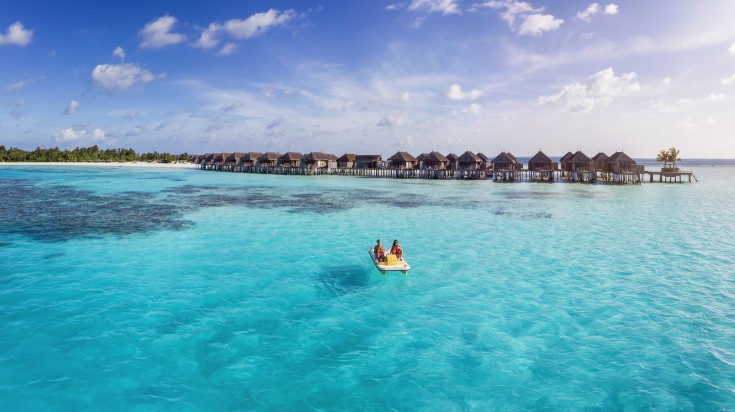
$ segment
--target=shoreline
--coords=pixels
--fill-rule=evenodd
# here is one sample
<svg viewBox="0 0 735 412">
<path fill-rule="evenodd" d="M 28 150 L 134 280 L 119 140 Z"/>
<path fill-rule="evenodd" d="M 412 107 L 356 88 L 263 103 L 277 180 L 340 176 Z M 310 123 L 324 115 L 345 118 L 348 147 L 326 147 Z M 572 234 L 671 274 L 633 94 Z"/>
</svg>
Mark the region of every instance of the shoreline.
<svg viewBox="0 0 735 412">
<path fill-rule="evenodd" d="M 187 168 L 194 169 L 196 165 L 193 163 L 159 163 L 137 162 L 0 162 L 0 167 L 7 166 L 73 166 L 96 167 L 122 167 L 145 168 L 166 168 L 170 169 Z"/>
</svg>

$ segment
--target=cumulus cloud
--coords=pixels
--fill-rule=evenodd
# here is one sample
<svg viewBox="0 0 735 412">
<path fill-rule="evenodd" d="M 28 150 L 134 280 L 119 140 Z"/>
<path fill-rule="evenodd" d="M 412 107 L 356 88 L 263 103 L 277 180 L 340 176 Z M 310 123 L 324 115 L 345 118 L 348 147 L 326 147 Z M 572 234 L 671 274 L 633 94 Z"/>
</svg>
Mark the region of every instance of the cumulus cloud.
<svg viewBox="0 0 735 412">
<path fill-rule="evenodd" d="M 728 49 L 729 53 L 735 55 L 735 43 L 733 43 Z"/>
<path fill-rule="evenodd" d="M 462 110 L 462 113 L 474 115 L 478 115 L 482 107 L 482 106 L 476 103 L 472 103 L 470 106 Z"/>
<path fill-rule="evenodd" d="M 237 40 L 243 40 L 252 38 L 267 32 L 270 28 L 284 25 L 296 17 L 297 13 L 291 9 L 281 12 L 271 9 L 266 12 L 256 13 L 245 19 L 233 19 L 229 20 L 223 24 L 215 23 L 210 23 L 208 27 L 203 30 L 194 46 L 206 49 L 210 49 L 219 45 L 222 36 L 225 35 Z M 226 45 L 220 50 L 220 54 L 225 55 L 234 51 L 234 45 L 230 46 Z"/>
<path fill-rule="evenodd" d="M 634 72 L 626 73 L 621 76 L 615 76 L 614 72 L 612 68 L 608 68 L 591 76 L 586 84 L 576 83 L 564 86 L 558 94 L 549 96 L 543 96 L 539 98 L 539 104 L 557 104 L 572 112 L 582 112 L 591 110 L 598 105 L 605 105 L 611 102 L 615 97 L 627 95 L 636 92 L 640 90 L 640 84 L 635 81 L 637 76 Z"/>
<path fill-rule="evenodd" d="M 725 85 L 735 85 L 735 74 L 734 74 L 728 78 L 724 79 L 722 79 L 722 83 Z"/>
<path fill-rule="evenodd" d="M 113 57 L 116 57 L 119 58 L 123 63 L 125 59 L 125 52 L 123 48 L 118 46 L 115 49 L 113 52 Z"/>
<path fill-rule="evenodd" d="M 597 3 L 592 3 L 583 11 L 577 13 L 577 19 L 580 20 L 588 22 L 590 21 L 593 15 L 597 14 L 600 10 L 600 5 Z"/>
<path fill-rule="evenodd" d="M 79 102 L 75 100 L 72 100 L 64 111 L 65 116 L 66 115 L 74 115 L 77 111 L 79 107 Z"/>
<path fill-rule="evenodd" d="M 19 46 L 24 47 L 29 44 L 32 40 L 33 34 L 33 30 L 28 30 L 19 22 L 15 22 L 9 26 L 5 34 L 0 34 L 0 45 L 15 45 Z"/>
<path fill-rule="evenodd" d="M 604 13 L 610 15 L 614 15 L 618 14 L 618 5 L 614 4 L 609 4 L 605 6 L 605 8 Z"/>
<path fill-rule="evenodd" d="M 500 17 L 508 23 L 510 29 L 521 35 L 537 36 L 547 31 L 552 31 L 558 29 L 564 21 L 549 14 L 542 14 L 545 8 L 541 7 L 537 8 L 526 2 L 515 0 L 492 0 L 476 5 L 475 8 L 484 8 L 497 9 L 501 10 Z M 517 23 L 520 22 L 520 27 Z"/>
<path fill-rule="evenodd" d="M 669 88 L 671 84 L 671 79 L 668 77 L 660 81 L 657 91 L 660 93 L 665 93 Z"/>
<path fill-rule="evenodd" d="M 151 71 L 142 68 L 135 64 L 109 64 L 97 65 L 92 72 L 92 80 L 95 85 L 109 92 L 123 91 L 139 85 L 153 81 L 155 77 Z"/>
<path fill-rule="evenodd" d="M 446 95 L 448 99 L 456 101 L 463 100 L 475 100 L 483 94 L 481 90 L 477 89 L 473 89 L 467 92 L 464 92 L 459 84 L 452 84 L 447 91 Z"/>
<path fill-rule="evenodd" d="M 26 81 L 18 81 L 8 84 L 3 90 L 7 93 L 12 93 L 17 91 L 21 89 L 27 85 L 29 83 Z"/>
<path fill-rule="evenodd" d="M 54 134 L 56 141 L 60 143 L 89 144 L 95 144 L 105 142 L 109 140 L 104 131 L 99 128 L 91 129 L 85 125 L 74 125 L 64 129 Z"/>
<path fill-rule="evenodd" d="M 526 17 L 521 26 L 518 32 L 521 35 L 525 35 L 536 36 L 548 31 L 552 31 L 558 29 L 564 21 L 556 18 L 552 15 L 546 14 L 533 14 Z"/>
<path fill-rule="evenodd" d="M 178 20 L 174 17 L 166 15 L 148 23 L 140 30 L 139 34 L 142 39 L 140 45 L 140 47 L 144 49 L 149 48 L 159 48 L 180 43 L 185 40 L 185 35 L 171 32 L 177 21 Z"/>
<path fill-rule="evenodd" d="M 387 115 L 377 123 L 377 126 L 382 127 L 387 127 L 389 128 L 401 126 L 407 122 L 407 120 L 405 117 L 394 115 Z"/>
<path fill-rule="evenodd" d="M 222 56 L 226 56 L 232 54 L 237 49 L 237 45 L 233 43 L 226 43 L 217 54 L 217 55 Z"/>
<path fill-rule="evenodd" d="M 408 7 L 409 10 L 418 10 L 425 11 L 429 13 L 454 14 L 459 14 L 460 12 L 455 0 L 412 0 Z"/>
</svg>

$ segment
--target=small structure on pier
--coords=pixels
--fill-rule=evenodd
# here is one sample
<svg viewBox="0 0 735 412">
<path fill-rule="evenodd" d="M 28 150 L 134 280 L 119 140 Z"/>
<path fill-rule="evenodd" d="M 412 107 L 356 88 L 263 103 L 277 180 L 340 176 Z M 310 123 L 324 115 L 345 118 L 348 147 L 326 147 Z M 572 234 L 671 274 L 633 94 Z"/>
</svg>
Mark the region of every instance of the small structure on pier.
<svg viewBox="0 0 735 412">
<path fill-rule="evenodd" d="M 458 163 L 458 170 L 478 170 L 481 168 L 482 160 L 481 158 L 471 151 L 467 151 L 459 156 Z"/>
<path fill-rule="evenodd" d="M 383 166 L 382 155 L 371 155 L 356 155 L 354 162 L 354 167 L 358 169 L 376 169 Z"/>
<path fill-rule="evenodd" d="M 245 153 L 239 152 L 229 154 L 226 158 L 223 164 L 223 168 L 227 170 L 234 170 L 234 169 L 239 163 L 241 157 L 245 155 Z"/>
<path fill-rule="evenodd" d="M 554 180 L 554 172 L 558 167 L 557 163 L 552 161 L 550 158 L 541 151 L 540 151 L 530 159 L 528 163 L 529 177 L 530 180 L 546 181 L 551 182 Z"/>
<path fill-rule="evenodd" d="M 340 168 L 353 168 L 355 163 L 356 158 L 356 154 L 350 153 L 345 153 L 337 159 L 337 167 Z"/>
<path fill-rule="evenodd" d="M 617 183 L 628 183 L 641 184 L 641 176 L 644 171 L 644 165 L 639 165 L 630 157 L 621 151 L 622 152 L 616 152 L 605 160 L 603 172 L 605 176 L 604 179 Z"/>
<path fill-rule="evenodd" d="M 256 165 L 259 158 L 259 157 L 263 155 L 263 153 L 257 152 L 249 152 L 241 156 L 239 160 L 239 165 L 245 167 L 251 167 Z"/>
<path fill-rule="evenodd" d="M 271 166 L 276 166 L 280 157 L 281 157 L 281 153 L 277 152 L 264 152 L 257 160 L 257 165 L 266 167 Z"/>
<path fill-rule="evenodd" d="M 448 161 L 448 169 L 453 170 L 457 170 L 459 167 L 459 156 L 454 153 L 449 153 L 446 157 Z"/>
<path fill-rule="evenodd" d="M 516 157 L 509 153 L 503 151 L 492 160 L 493 178 L 494 181 L 514 181 L 520 177 L 520 171 L 522 168 L 522 163 L 520 163 Z"/>
<path fill-rule="evenodd" d="M 419 169 L 430 169 L 443 170 L 447 169 L 448 161 L 446 157 L 440 153 L 435 151 L 428 153 L 423 153 L 417 157 L 418 165 Z"/>
<path fill-rule="evenodd" d="M 571 181 L 580 182 L 584 182 L 591 183 L 595 181 L 597 175 L 594 166 L 594 162 L 586 155 L 582 151 L 578 151 L 566 161 L 568 168 L 565 170 L 570 173 L 566 177 Z"/>
<path fill-rule="evenodd" d="M 279 157 L 276 165 L 286 167 L 301 167 L 302 164 L 303 154 L 296 152 L 288 152 Z"/>
<path fill-rule="evenodd" d="M 322 169 L 322 171 L 326 171 L 328 169 L 332 169 L 336 167 L 338 158 L 334 155 L 321 152 L 311 152 L 303 156 L 303 166 L 304 166 L 310 169 Z"/>
<path fill-rule="evenodd" d="M 388 158 L 388 168 L 395 169 L 413 169 L 417 166 L 418 162 L 416 158 L 410 154 L 405 152 L 400 151 Z"/>
<path fill-rule="evenodd" d="M 605 161 L 610 157 L 603 152 L 599 152 L 599 153 L 592 157 L 594 164 L 595 169 L 599 172 L 604 170 Z"/>
<path fill-rule="evenodd" d="M 480 152 L 479 153 L 478 151 L 477 156 L 481 160 L 480 169 L 484 170 L 485 171 L 489 170 L 492 166 L 491 159 L 487 156 Z"/>
</svg>

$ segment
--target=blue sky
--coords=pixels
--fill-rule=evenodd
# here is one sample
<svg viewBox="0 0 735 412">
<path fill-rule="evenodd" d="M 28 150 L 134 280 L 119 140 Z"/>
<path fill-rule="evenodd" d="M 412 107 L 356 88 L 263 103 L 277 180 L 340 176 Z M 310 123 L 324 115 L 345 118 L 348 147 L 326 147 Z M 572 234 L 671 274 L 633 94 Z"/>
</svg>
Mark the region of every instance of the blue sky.
<svg viewBox="0 0 735 412">
<path fill-rule="evenodd" d="M 37 146 L 69 148 L 92 145 L 188 153 L 247 151 L 317 151 L 391 154 L 400 149 L 416 154 L 432 150 L 461 153 L 467 150 L 494 155 L 503 150 L 530 156 L 540 149 L 553 156 L 580 149 L 590 154 L 623 150 L 634 156 L 653 157 L 661 149 L 676 145 L 684 157 L 735 157 L 735 2 L 730 0 L 618 1 L 415 0 L 397 1 L 143 1 L 110 2 L 25 0 L 0 6 L 0 144 L 30 149 Z"/>
</svg>

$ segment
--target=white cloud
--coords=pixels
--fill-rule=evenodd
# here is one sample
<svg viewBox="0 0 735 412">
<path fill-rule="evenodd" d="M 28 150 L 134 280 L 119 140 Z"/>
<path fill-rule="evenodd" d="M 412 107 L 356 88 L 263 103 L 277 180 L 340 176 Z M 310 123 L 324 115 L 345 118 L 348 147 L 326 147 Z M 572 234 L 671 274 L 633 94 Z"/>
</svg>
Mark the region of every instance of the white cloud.
<svg viewBox="0 0 735 412">
<path fill-rule="evenodd" d="M 399 10 L 401 7 L 401 5 L 399 4 L 390 4 L 386 6 L 386 10 L 393 11 Z"/>
<path fill-rule="evenodd" d="M 723 100 L 727 98 L 727 95 L 723 94 L 711 93 L 705 97 L 704 100 L 705 101 L 716 101 Z"/>
<path fill-rule="evenodd" d="M 281 117 L 276 119 L 268 125 L 266 127 L 267 130 L 272 130 L 277 128 L 288 123 L 288 116 L 286 115 L 282 115 Z"/>
<path fill-rule="evenodd" d="M 241 107 L 243 103 L 239 101 L 235 101 L 235 102 L 227 104 L 224 104 L 220 106 L 220 111 L 233 111 Z"/>
<path fill-rule="evenodd" d="M 610 15 L 614 15 L 618 14 L 618 5 L 614 4 L 609 4 L 605 6 L 605 8 L 604 13 Z"/>
<path fill-rule="evenodd" d="M 408 102 L 411 100 L 411 96 L 410 92 L 405 92 L 401 94 L 400 100 L 403 102 Z"/>
<path fill-rule="evenodd" d="M 11 24 L 5 34 L 0 34 L 0 45 L 15 45 L 23 47 L 29 44 L 32 40 L 33 34 L 33 30 L 26 30 L 21 22 L 16 22 Z"/>
<path fill-rule="evenodd" d="M 222 56 L 226 56 L 232 54 L 237 49 L 237 45 L 233 43 L 226 43 L 222 48 L 217 54 L 217 55 Z"/>
<path fill-rule="evenodd" d="M 95 144 L 109 141 L 105 133 L 102 129 L 98 128 L 91 130 L 85 125 L 75 125 L 64 129 L 54 134 L 56 141 L 61 143 L 88 144 Z"/>
<path fill-rule="evenodd" d="M 377 123 L 377 126 L 382 127 L 386 127 L 391 128 L 400 126 L 406 123 L 407 119 L 403 116 L 391 115 L 387 115 Z"/>
<path fill-rule="evenodd" d="M 598 3 L 592 3 L 583 11 L 577 13 L 577 19 L 588 22 L 591 20 L 592 16 L 596 14 L 600 11 L 600 7 Z"/>
<path fill-rule="evenodd" d="M 127 90 L 139 84 L 151 82 L 155 77 L 150 71 L 142 68 L 135 64 L 122 64 L 118 65 L 110 64 L 111 65 L 104 64 L 96 66 L 92 73 L 92 80 L 95 85 L 109 92 L 122 91 Z"/>
<path fill-rule="evenodd" d="M 77 111 L 79 107 L 79 102 L 75 100 L 72 100 L 64 111 L 65 116 L 66 115 L 74 115 Z"/>
<path fill-rule="evenodd" d="M 735 55 L 735 43 L 733 43 L 728 49 L 729 53 Z"/>
<path fill-rule="evenodd" d="M 459 14 L 460 12 L 455 0 L 412 0 L 408 8 L 410 10 L 422 10 L 429 13 L 454 14 Z"/>
<path fill-rule="evenodd" d="M 125 59 L 125 52 L 123 48 L 118 46 L 115 49 L 113 52 L 113 57 L 116 57 L 119 58 L 123 63 Z"/>
<path fill-rule="evenodd" d="M 256 13 L 245 19 L 232 19 L 222 24 L 214 22 L 209 24 L 207 28 L 202 31 L 199 38 L 195 44 L 195 47 L 210 49 L 216 47 L 220 42 L 223 33 L 237 40 L 249 39 L 262 34 L 269 30 L 270 28 L 284 25 L 295 18 L 298 14 L 291 9 L 281 12 L 271 9 L 266 12 L 260 13 Z M 223 55 L 231 54 L 235 49 L 236 45 L 228 43 L 220 50 L 218 54 Z"/>
<path fill-rule="evenodd" d="M 462 112 L 468 114 L 476 115 L 479 114 L 480 110 L 481 110 L 482 106 L 476 103 L 472 103 L 469 107 L 465 108 Z"/>
<path fill-rule="evenodd" d="M 526 17 L 518 32 L 521 35 L 527 35 L 536 36 L 542 34 L 543 32 L 557 30 L 565 20 L 555 18 L 553 15 L 545 14 L 533 14 Z"/>
<path fill-rule="evenodd" d="M 671 79 L 668 77 L 660 81 L 659 85 L 657 89 L 658 93 L 665 93 L 669 88 L 671 84 Z"/>
<path fill-rule="evenodd" d="M 722 79 L 722 84 L 727 85 L 735 85 L 735 74 L 734 74 L 728 78 L 724 79 Z"/>
<path fill-rule="evenodd" d="M 460 84 L 453 84 L 448 88 L 446 95 L 450 100 L 458 101 L 459 100 L 475 100 L 482 96 L 483 92 L 478 89 L 473 89 L 467 92 L 462 91 Z"/>
<path fill-rule="evenodd" d="M 17 81 L 7 85 L 3 90 L 7 93 L 12 93 L 17 91 L 21 89 L 27 85 L 29 83 L 26 81 Z"/>
<path fill-rule="evenodd" d="M 142 48 L 160 48 L 165 46 L 177 44 L 183 42 L 185 38 L 184 34 L 172 33 L 171 31 L 178 20 L 174 17 L 166 15 L 146 24 L 143 29 L 140 30 L 139 34 L 142 38 L 140 46 Z"/>
<path fill-rule="evenodd" d="M 505 20 L 508 24 L 510 29 L 517 32 L 521 35 L 529 35 L 534 36 L 539 35 L 546 31 L 552 31 L 558 29 L 565 20 L 555 18 L 552 14 L 542 14 L 544 7 L 536 8 L 526 2 L 514 0 L 492 0 L 473 6 L 476 8 L 487 8 L 503 10 L 500 15 L 501 19 Z M 517 21 L 521 21 L 520 27 L 517 26 Z"/>
<path fill-rule="evenodd" d="M 592 110 L 597 105 L 605 105 L 611 102 L 614 97 L 622 96 L 634 93 L 640 90 L 640 85 L 635 80 L 637 75 L 634 72 L 626 73 L 621 76 L 615 76 L 612 68 L 608 68 L 597 73 L 590 77 L 586 84 L 575 83 L 564 86 L 558 94 L 549 96 L 543 96 L 539 98 L 539 104 L 559 104 L 569 111 L 575 112 Z"/>
<path fill-rule="evenodd" d="M 139 113 L 134 111 L 129 112 L 125 113 L 124 118 L 124 119 L 129 120 L 137 118 L 139 115 Z"/>
</svg>

